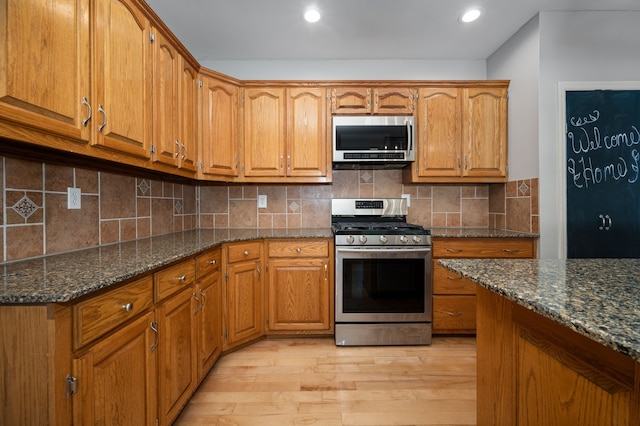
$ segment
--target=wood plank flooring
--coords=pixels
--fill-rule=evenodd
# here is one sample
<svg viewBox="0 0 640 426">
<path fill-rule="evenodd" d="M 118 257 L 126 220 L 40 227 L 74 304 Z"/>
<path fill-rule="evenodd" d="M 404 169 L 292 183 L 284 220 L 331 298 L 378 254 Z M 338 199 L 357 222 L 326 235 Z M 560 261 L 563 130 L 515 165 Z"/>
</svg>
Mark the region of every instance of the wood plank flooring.
<svg viewBox="0 0 640 426">
<path fill-rule="evenodd" d="M 333 338 L 271 339 L 264 340 L 221 358 L 212 370 L 175 423 L 179 426 L 200 425 L 331 425 L 476 425 L 476 354 L 475 337 L 434 337 L 431 346 L 355 347 L 336 347 Z"/>
</svg>

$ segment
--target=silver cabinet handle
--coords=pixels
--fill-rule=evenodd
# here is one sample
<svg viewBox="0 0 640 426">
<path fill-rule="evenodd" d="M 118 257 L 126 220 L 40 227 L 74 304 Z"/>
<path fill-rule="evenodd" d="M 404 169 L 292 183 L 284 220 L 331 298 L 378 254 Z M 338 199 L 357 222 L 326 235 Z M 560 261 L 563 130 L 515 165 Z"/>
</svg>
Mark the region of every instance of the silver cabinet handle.
<svg viewBox="0 0 640 426">
<path fill-rule="evenodd" d="M 520 252 L 520 249 L 504 249 L 502 250 L 506 253 L 516 253 Z"/>
<path fill-rule="evenodd" d="M 195 316 L 200 309 L 201 309 L 202 305 L 196 294 L 197 293 L 193 293 L 193 297 L 197 304 L 195 309 L 194 309 L 193 313 Z"/>
<path fill-rule="evenodd" d="M 155 350 L 158 346 L 159 340 L 158 325 L 157 321 L 153 321 L 149 324 L 151 329 L 155 334 L 155 341 L 150 348 L 151 352 L 154 352 Z"/>
<path fill-rule="evenodd" d="M 296 252 L 299 253 L 301 253 L 301 249 L 299 246 L 297 249 L 296 247 Z"/>
<path fill-rule="evenodd" d="M 87 106 L 88 110 L 88 114 L 87 116 L 82 122 L 83 127 L 86 127 L 88 123 L 92 116 L 92 110 L 91 106 L 88 101 L 86 97 L 83 97 L 82 102 L 83 104 Z"/>
<path fill-rule="evenodd" d="M 103 123 L 98 127 L 98 131 L 101 132 L 106 125 L 107 123 L 107 116 L 106 112 L 103 108 L 101 104 L 99 104 L 98 111 L 102 113 L 103 115 Z"/>
<path fill-rule="evenodd" d="M 605 215 L 605 219 L 607 222 L 605 228 L 607 231 L 611 228 L 612 224 L 612 220 L 610 216 L 609 215 Z"/>
<path fill-rule="evenodd" d="M 447 275 L 446 279 L 451 280 L 460 280 L 463 278 L 460 276 L 453 276 Z"/>
<path fill-rule="evenodd" d="M 449 311 L 445 311 L 446 314 L 453 317 L 458 317 L 462 315 L 462 312 L 454 312 L 456 313 Z"/>
<path fill-rule="evenodd" d="M 244 254 L 246 256 L 250 255 L 249 254 L 249 251 L 244 251 L 243 255 Z"/>
<path fill-rule="evenodd" d="M 216 264 L 216 260 L 214 259 L 212 260 L 211 260 L 208 262 L 212 265 L 215 265 Z"/>
<path fill-rule="evenodd" d="M 177 278 L 179 282 L 180 281 L 182 282 L 186 281 L 186 277 L 187 276 L 183 275 Z"/>
<path fill-rule="evenodd" d="M 175 153 L 175 157 L 178 158 L 180 153 L 180 144 L 178 140 L 176 140 L 175 143 L 177 145 L 177 149 Z"/>
<path fill-rule="evenodd" d="M 186 158 L 187 154 L 187 149 L 185 145 L 186 144 L 180 144 L 182 145 L 182 149 L 183 153 L 181 158 L 182 158 L 183 161 Z"/>
<path fill-rule="evenodd" d="M 462 249 L 458 249 L 446 248 L 446 251 L 452 253 L 460 253 L 464 251 Z"/>
<path fill-rule="evenodd" d="M 200 289 L 199 292 L 201 296 L 202 301 L 201 306 L 203 309 L 206 302 L 206 294 L 202 291 L 204 290 Z"/>
<path fill-rule="evenodd" d="M 603 215 L 601 214 L 600 213 L 599 217 L 601 221 L 601 226 L 597 229 L 602 230 L 603 230 L 605 226 L 605 219 Z"/>
<path fill-rule="evenodd" d="M 133 303 L 129 303 L 122 305 L 122 310 L 124 310 L 126 312 L 132 312 L 134 307 Z"/>
</svg>

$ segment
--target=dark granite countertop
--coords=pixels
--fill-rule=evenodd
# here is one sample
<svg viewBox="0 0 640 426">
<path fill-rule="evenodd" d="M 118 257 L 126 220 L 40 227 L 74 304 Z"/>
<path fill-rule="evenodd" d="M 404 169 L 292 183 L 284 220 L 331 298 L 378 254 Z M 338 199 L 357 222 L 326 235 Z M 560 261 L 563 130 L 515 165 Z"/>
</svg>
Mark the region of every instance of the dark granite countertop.
<svg viewBox="0 0 640 426">
<path fill-rule="evenodd" d="M 640 259 L 578 259 L 560 260 L 552 259 L 530 260 L 500 259 L 441 259 L 439 264 L 510 300 L 610 348 L 640 361 Z"/>
<path fill-rule="evenodd" d="M 0 289 L 0 304 L 19 304 L 62 303 L 180 260 L 226 242 L 240 241 L 261 238 L 333 238 L 332 229 L 286 229 L 197 229 L 75 251 L 14 262 L 0 263 L 2 282 Z"/>
<path fill-rule="evenodd" d="M 477 238 L 485 237 L 490 238 L 538 238 L 539 234 L 516 231 L 512 231 L 495 228 L 430 228 L 432 237 L 440 237 Z"/>
</svg>

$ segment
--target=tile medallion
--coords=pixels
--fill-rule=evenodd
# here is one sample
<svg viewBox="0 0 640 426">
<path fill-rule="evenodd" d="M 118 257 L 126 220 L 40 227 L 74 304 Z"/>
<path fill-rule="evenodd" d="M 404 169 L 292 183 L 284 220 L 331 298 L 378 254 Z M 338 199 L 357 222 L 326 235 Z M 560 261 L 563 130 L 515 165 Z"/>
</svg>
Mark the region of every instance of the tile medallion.
<svg viewBox="0 0 640 426">
<path fill-rule="evenodd" d="M 27 219 L 34 213 L 38 210 L 38 206 L 27 196 L 25 194 L 14 206 L 13 204 L 12 209 L 25 219 Z"/>
</svg>

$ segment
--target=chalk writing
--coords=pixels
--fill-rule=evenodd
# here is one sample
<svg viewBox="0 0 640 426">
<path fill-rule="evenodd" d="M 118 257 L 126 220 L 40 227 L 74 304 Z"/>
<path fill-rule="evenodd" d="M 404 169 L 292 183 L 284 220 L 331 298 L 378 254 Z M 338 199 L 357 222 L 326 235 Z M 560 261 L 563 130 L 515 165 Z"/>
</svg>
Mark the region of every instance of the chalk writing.
<svg viewBox="0 0 640 426">
<path fill-rule="evenodd" d="M 582 126 L 586 124 L 592 123 L 598 120 L 600 116 L 600 112 L 597 110 L 595 110 L 591 113 L 587 115 L 589 116 L 583 117 L 573 117 L 569 120 L 573 126 L 578 127 Z"/>
</svg>

